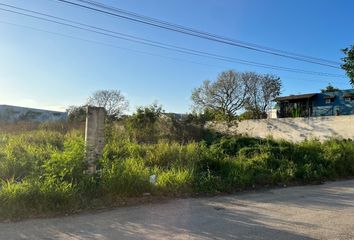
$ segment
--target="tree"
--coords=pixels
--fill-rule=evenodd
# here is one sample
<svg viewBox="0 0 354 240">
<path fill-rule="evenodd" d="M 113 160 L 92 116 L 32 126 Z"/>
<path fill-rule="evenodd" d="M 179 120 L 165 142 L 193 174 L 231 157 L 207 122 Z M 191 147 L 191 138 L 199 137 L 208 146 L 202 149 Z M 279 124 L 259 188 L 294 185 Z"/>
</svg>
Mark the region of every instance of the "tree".
<svg viewBox="0 0 354 240">
<path fill-rule="evenodd" d="M 241 76 L 243 75 L 231 70 L 220 73 L 215 83 L 208 80 L 205 80 L 201 86 L 193 90 L 191 98 L 194 104 L 194 109 L 198 111 L 203 112 L 210 110 L 218 112 L 225 116 L 229 119 L 237 115 L 237 111 L 241 109 L 244 105 L 246 99 L 247 93 L 247 84 L 246 80 Z"/>
<path fill-rule="evenodd" d="M 138 107 L 136 113 L 133 114 L 130 120 L 133 125 L 137 128 L 143 128 L 151 125 L 155 123 L 159 118 L 163 112 L 162 107 L 156 103 L 153 103 L 152 105 L 144 107 Z"/>
<path fill-rule="evenodd" d="M 120 117 L 128 108 L 129 104 L 128 102 L 119 90 L 100 90 L 95 92 L 94 92 L 92 96 L 88 98 L 87 104 L 91 106 L 101 107 L 105 108 L 109 117 L 116 118 Z"/>
<path fill-rule="evenodd" d="M 344 62 L 345 63 L 340 66 L 346 71 L 346 73 L 350 80 L 351 85 L 354 86 L 354 45 L 350 45 L 352 46 L 350 48 L 346 48 L 342 50 L 346 57 L 342 58 L 343 63 Z"/>
<path fill-rule="evenodd" d="M 335 87 L 334 88 L 331 84 L 327 84 L 329 85 L 324 89 L 321 89 L 321 91 L 322 93 L 331 92 L 339 91 L 339 89 Z"/>
<path fill-rule="evenodd" d="M 160 132 L 157 126 L 158 121 L 164 111 L 163 112 L 162 106 L 157 104 L 158 103 L 153 103 L 152 105 L 144 107 L 139 107 L 133 115 L 127 119 L 127 124 L 126 126 L 131 135 L 134 139 L 136 141 L 140 143 L 144 142 L 145 143 L 152 143 L 157 142 Z"/>
<path fill-rule="evenodd" d="M 68 121 L 71 122 L 84 122 L 86 119 L 86 107 L 84 106 L 71 106 L 67 109 L 68 117 Z"/>
<path fill-rule="evenodd" d="M 261 119 L 267 117 L 267 110 L 269 109 L 272 100 L 280 95 L 281 87 L 281 82 L 280 78 L 273 75 L 265 74 L 267 75 L 262 75 L 252 72 L 247 72 L 243 74 L 243 78 L 245 78 L 248 84 L 247 95 L 247 99 L 245 104 L 245 108 L 249 115 L 251 115 L 253 119 Z"/>
</svg>

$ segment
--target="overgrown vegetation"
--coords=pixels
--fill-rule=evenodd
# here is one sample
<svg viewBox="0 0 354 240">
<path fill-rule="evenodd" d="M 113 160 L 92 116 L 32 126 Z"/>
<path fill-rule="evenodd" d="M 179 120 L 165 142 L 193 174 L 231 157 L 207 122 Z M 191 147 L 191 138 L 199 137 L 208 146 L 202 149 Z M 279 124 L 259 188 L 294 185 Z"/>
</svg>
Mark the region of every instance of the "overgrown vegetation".
<svg viewBox="0 0 354 240">
<path fill-rule="evenodd" d="M 0 219 L 13 219 L 45 214 L 66 213 L 99 206 L 115 204 L 121 198 L 142 197 L 144 193 L 149 193 L 153 196 L 180 196 L 200 194 L 215 194 L 221 192 L 227 193 L 262 186 L 295 183 L 307 183 L 352 176 L 354 175 L 354 142 L 335 139 L 321 143 L 315 140 L 306 141 L 296 144 L 287 142 L 238 136 L 221 136 L 214 134 L 205 134 L 197 142 L 191 138 L 179 139 L 167 134 L 154 135 L 154 140 L 136 139 L 133 132 L 145 125 L 142 117 L 135 116 L 137 120 L 132 120 L 129 131 L 123 130 L 121 125 L 111 126 L 107 132 L 107 141 L 102 158 L 99 162 L 99 171 L 95 176 L 89 177 L 84 174 L 85 162 L 83 134 L 79 131 L 71 130 L 64 132 L 49 130 L 40 130 L 0 135 Z M 151 110 L 156 113 L 158 109 L 143 110 L 141 114 L 147 114 Z M 155 184 L 149 181 L 152 175 L 157 175 Z M 153 125 L 160 131 L 159 125 Z"/>
</svg>

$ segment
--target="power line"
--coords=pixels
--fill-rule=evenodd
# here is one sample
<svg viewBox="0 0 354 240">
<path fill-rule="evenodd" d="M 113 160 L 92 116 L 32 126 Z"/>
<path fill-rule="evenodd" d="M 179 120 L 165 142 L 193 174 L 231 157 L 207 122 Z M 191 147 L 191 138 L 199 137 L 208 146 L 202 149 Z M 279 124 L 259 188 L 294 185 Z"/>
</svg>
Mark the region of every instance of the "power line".
<svg viewBox="0 0 354 240">
<path fill-rule="evenodd" d="M 67 26 L 100 34 L 107 36 L 112 37 L 143 44 L 151 46 L 179 52 L 182 53 L 204 57 L 207 57 L 229 62 L 234 62 L 247 65 L 287 71 L 299 73 L 313 74 L 316 75 L 332 77 L 342 77 L 342 75 L 326 73 L 310 71 L 300 69 L 296 69 L 277 66 L 273 65 L 265 64 L 254 62 L 228 57 L 224 57 L 220 55 L 212 54 L 204 52 L 192 50 L 193 49 L 182 48 L 167 44 L 151 41 L 144 39 L 135 37 L 131 35 L 124 34 L 123 33 L 124 37 L 113 35 L 111 34 L 117 34 L 121 35 L 123 34 L 85 24 L 81 24 L 70 20 L 67 20 L 72 23 L 76 23 L 85 26 L 89 26 L 92 28 L 105 31 L 110 33 L 106 33 L 94 30 L 76 26 L 69 24 L 31 15 L 10 10 L 0 8 L 0 10 L 7 11 L 14 13 L 47 21 Z M 63 18 L 59 18 L 52 16 L 50 17 L 63 20 Z M 51 15 L 45 14 L 41 14 L 44 15 L 49 16 Z M 33 10 L 29 12 L 34 12 Z M 150 42 L 143 42 L 148 41 Z"/>
<path fill-rule="evenodd" d="M 181 61 L 195 64 L 207 66 L 212 67 L 225 67 L 225 66 L 209 64 L 178 58 L 167 56 L 149 52 L 133 49 L 119 46 L 111 44 L 93 40 L 83 38 L 70 35 L 51 31 L 46 30 L 29 26 L 0 20 L 0 23 L 6 24 L 18 27 L 25 28 L 32 30 L 46 33 L 60 36 L 72 39 L 100 45 L 108 47 L 115 48 L 123 50 L 130 51 L 142 54 L 169 59 L 171 59 L 177 61 Z"/>
<path fill-rule="evenodd" d="M 55 19 L 57 20 L 50 19 L 36 16 L 7 9 L 0 8 L 0 10 L 9 12 L 50 22 L 66 26 L 99 34 L 128 41 L 130 41 L 142 44 L 165 49 L 178 52 L 202 57 L 206 57 L 228 62 L 240 63 L 241 64 L 248 65 L 265 68 L 299 73 L 317 75 L 329 77 L 343 77 L 342 75 L 329 73 L 317 72 L 304 70 L 300 69 L 290 68 L 273 65 L 266 64 L 234 58 L 219 55 L 195 50 L 191 49 L 178 47 L 173 45 L 167 44 L 136 37 L 131 35 L 119 33 L 117 32 L 89 25 L 66 19 L 53 16 L 53 15 L 46 14 L 17 7 L 5 4 L 0 4 L 1 5 L 19 10 L 24 11 Z M 64 23 L 59 21 L 65 21 L 70 23 Z M 81 26 L 72 25 L 74 24 L 80 25 Z"/>
<path fill-rule="evenodd" d="M 60 36 L 72 39 L 78 40 L 95 44 L 102 45 L 108 47 L 115 48 L 138 53 L 162 58 L 171 59 L 176 61 L 180 61 L 185 62 L 196 64 L 211 67 L 224 67 L 226 66 L 211 64 L 203 63 L 189 60 L 172 57 L 158 54 L 139 50 L 122 47 L 98 41 L 92 40 L 87 39 L 70 35 L 51 31 L 46 30 L 29 26 L 0 20 L 0 23 L 6 24 L 18 27 L 25 28 L 32 30 L 46 33 Z M 323 83 L 334 82 L 332 81 L 328 81 L 320 79 L 297 79 L 292 81 L 314 82 L 325 82 Z M 336 84 L 344 84 L 341 82 Z M 289 80 L 288 78 L 285 79 Z"/>
<path fill-rule="evenodd" d="M 205 39 L 212 41 L 234 46 L 269 54 L 291 59 L 339 69 L 338 65 L 339 63 L 334 61 L 318 58 L 308 56 L 284 51 L 244 42 L 220 36 L 210 33 L 197 30 L 166 22 L 159 20 L 123 10 L 118 8 L 113 7 L 92 1 L 82 0 L 77 0 L 78 2 L 82 2 L 91 5 L 91 6 L 84 5 L 70 1 L 66 0 L 57 0 L 57 1 L 69 4 L 101 13 L 148 25 L 173 31 L 188 35 Z M 96 8 L 98 7 L 102 9 Z M 97 7 L 90 7 L 95 6 Z"/>
<path fill-rule="evenodd" d="M 203 34 L 218 38 L 222 38 L 227 40 L 236 42 L 241 44 L 248 45 L 258 48 L 273 51 L 280 52 L 285 54 L 294 55 L 300 57 L 307 58 L 324 62 L 335 64 L 341 64 L 341 63 L 334 61 L 321 58 L 313 57 L 296 53 L 294 53 L 264 46 L 251 43 L 234 39 L 229 38 L 221 36 L 211 33 L 203 31 L 198 30 L 191 28 L 176 24 L 150 17 L 149 17 L 142 15 L 129 11 L 124 10 L 116 7 L 111 6 L 91 0 L 77 0 L 75 1 L 80 2 L 88 4 L 105 9 L 118 12 L 124 14 L 149 21 L 158 23 L 169 26 L 196 32 L 200 34 Z"/>
</svg>

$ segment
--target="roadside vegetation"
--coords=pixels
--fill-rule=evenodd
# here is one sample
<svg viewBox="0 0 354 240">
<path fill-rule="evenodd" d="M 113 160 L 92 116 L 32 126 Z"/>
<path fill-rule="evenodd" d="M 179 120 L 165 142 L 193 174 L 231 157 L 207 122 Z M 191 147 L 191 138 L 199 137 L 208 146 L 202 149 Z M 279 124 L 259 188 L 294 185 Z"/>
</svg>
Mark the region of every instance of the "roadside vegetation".
<svg viewBox="0 0 354 240">
<path fill-rule="evenodd" d="M 199 129 L 196 123 L 183 123 L 160 117 L 161 111 L 157 106 L 141 108 L 131 117 L 121 121 L 107 124 L 107 141 L 102 158 L 98 161 L 99 171 L 95 176 L 85 175 L 85 149 L 82 131 L 67 128 L 67 131 L 50 129 L 50 124 L 44 129 L 0 134 L 0 219 L 17 219 L 26 217 L 68 213 L 105 206 L 119 205 L 133 198 L 143 198 L 148 194 L 150 198 L 207 195 L 233 192 L 267 186 L 310 183 L 352 176 L 354 175 L 354 141 L 334 139 L 321 143 L 315 140 L 309 140 L 297 144 L 284 141 L 276 141 L 272 139 L 260 139 L 243 136 L 225 136 Z M 200 130 L 186 131 L 184 135 L 179 133 L 191 127 Z M 150 179 L 151 175 L 156 175 L 156 182 L 151 184 Z"/>
<path fill-rule="evenodd" d="M 84 128 L 86 113 L 84 106 L 73 106 L 69 108 L 68 122 L 31 123 L 27 121 L 14 123 L 0 122 L 0 220 L 11 219 L 19 219 L 34 216 L 44 216 L 77 212 L 81 210 L 123 205 L 137 199 L 142 201 L 164 197 L 176 197 L 210 195 L 221 193 L 229 193 L 263 187 L 310 183 L 354 176 L 354 141 L 342 139 L 333 139 L 322 143 L 316 140 L 309 140 L 299 143 L 254 138 L 246 136 L 226 136 L 202 128 L 206 121 L 227 121 L 229 125 L 235 120 L 254 118 L 258 119 L 266 117 L 266 110 L 270 107 L 272 99 L 280 94 L 281 82 L 277 76 L 227 71 L 220 74 L 215 82 L 205 81 L 202 86 L 193 90 L 192 97 L 195 113 L 186 115 L 166 114 L 158 104 L 138 108 L 132 116 L 123 115 L 128 106 L 128 102 L 119 90 L 103 90 L 95 92 L 86 104 L 104 107 L 108 114 L 106 121 L 106 143 L 103 156 L 97 161 L 98 171 L 94 177 L 84 173 L 86 169 L 84 135 Z M 247 111 L 242 115 L 237 115 L 240 109 Z"/>
</svg>

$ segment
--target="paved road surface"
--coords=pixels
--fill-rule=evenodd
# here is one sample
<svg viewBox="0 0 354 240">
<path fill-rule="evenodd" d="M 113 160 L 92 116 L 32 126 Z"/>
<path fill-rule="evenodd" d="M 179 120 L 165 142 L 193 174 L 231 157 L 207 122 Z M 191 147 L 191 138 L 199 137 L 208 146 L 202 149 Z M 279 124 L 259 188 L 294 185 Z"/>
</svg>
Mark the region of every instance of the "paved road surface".
<svg viewBox="0 0 354 240">
<path fill-rule="evenodd" d="M 110 239 L 243 239 L 247 240 L 256 239 L 354 239 L 354 180 L 346 181 L 330 182 L 323 185 L 284 188 L 264 191 L 255 193 L 248 193 L 209 198 L 172 200 L 167 203 L 121 208 L 109 211 L 92 214 L 86 214 L 61 218 L 29 220 L 15 223 L 0 224 L 0 240 L 25 239 L 64 239 L 68 240 L 89 239 L 105 240 Z"/>
</svg>

